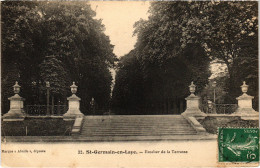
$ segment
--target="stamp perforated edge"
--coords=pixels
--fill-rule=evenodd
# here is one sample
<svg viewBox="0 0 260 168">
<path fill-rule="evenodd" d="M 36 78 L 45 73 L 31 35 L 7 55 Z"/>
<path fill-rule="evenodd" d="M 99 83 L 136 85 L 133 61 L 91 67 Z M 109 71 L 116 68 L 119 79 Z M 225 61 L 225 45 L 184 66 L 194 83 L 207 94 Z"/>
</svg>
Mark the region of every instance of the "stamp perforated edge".
<svg viewBox="0 0 260 168">
<path fill-rule="evenodd" d="M 240 129 L 258 129 L 259 131 L 259 136 L 260 134 L 260 127 L 217 127 L 217 139 L 216 144 L 217 142 L 216 149 L 217 150 L 216 157 L 217 164 L 218 168 L 220 166 L 230 166 L 235 167 L 237 166 L 244 167 L 242 166 L 247 167 L 251 166 L 258 167 L 260 165 L 260 161 L 258 162 L 219 162 L 219 145 L 218 147 L 219 143 L 218 141 L 219 137 L 218 139 L 219 133 L 219 128 L 223 128 Z M 260 147 L 260 142 L 259 144 Z M 260 141 L 260 137 L 259 140 Z"/>
</svg>

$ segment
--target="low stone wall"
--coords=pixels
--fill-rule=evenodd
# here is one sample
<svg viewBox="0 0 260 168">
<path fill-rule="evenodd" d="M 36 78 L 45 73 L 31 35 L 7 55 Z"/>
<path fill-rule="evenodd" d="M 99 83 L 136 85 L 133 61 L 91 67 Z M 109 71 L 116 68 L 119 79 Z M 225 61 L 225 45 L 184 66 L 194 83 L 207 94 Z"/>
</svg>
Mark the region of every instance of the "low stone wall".
<svg viewBox="0 0 260 168">
<path fill-rule="evenodd" d="M 203 126 L 197 121 L 195 117 L 189 117 L 189 118 L 191 124 L 198 133 L 206 133 L 205 127 L 204 129 Z"/>
<path fill-rule="evenodd" d="M 76 135 L 80 134 L 81 129 L 82 127 L 83 121 L 83 117 L 77 117 L 74 122 L 74 124 L 72 130 L 71 135 Z"/>
<path fill-rule="evenodd" d="M 229 127 L 244 128 L 258 128 L 259 126 L 259 125 L 258 121 L 254 120 L 245 120 L 240 118 L 242 117 L 238 116 L 234 116 L 228 115 L 230 116 L 209 116 L 204 119 L 198 120 L 201 123 L 208 133 L 215 134 L 217 134 L 218 128 L 218 127 L 223 128 Z"/>
<path fill-rule="evenodd" d="M 230 114 L 206 114 L 207 117 L 217 117 L 215 118 L 222 117 L 229 117 L 227 118 L 234 117 L 238 117 L 244 120 L 259 120 L 259 115 L 251 115 L 247 116 L 244 114 L 242 115 L 237 113 L 234 113 Z"/>
<path fill-rule="evenodd" d="M 197 120 L 196 118 L 192 116 L 188 116 L 182 115 L 191 125 L 197 132 L 197 133 L 202 134 L 207 134 L 205 127 L 204 129 L 203 127 Z"/>
</svg>

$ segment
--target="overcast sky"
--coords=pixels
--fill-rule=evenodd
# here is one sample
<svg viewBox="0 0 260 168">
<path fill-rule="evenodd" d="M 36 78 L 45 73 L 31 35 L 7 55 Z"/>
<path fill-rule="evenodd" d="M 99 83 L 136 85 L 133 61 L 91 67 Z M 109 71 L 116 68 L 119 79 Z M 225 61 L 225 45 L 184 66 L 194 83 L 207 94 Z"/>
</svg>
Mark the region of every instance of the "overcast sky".
<svg viewBox="0 0 260 168">
<path fill-rule="evenodd" d="M 93 10 L 96 11 L 96 19 L 103 19 L 102 23 L 105 25 L 106 29 L 105 34 L 109 36 L 112 44 L 116 46 L 114 48 L 114 52 L 117 57 L 123 56 L 133 49 L 136 42 L 136 36 L 132 37 L 134 29 L 133 26 L 136 21 L 140 20 L 140 18 L 147 19 L 148 17 L 148 11 L 150 2 L 140 1 L 108 1 L 110 2 L 102 1 L 91 1 L 90 3 Z"/>
<path fill-rule="evenodd" d="M 144 19 L 148 19 L 148 10 L 150 5 L 150 1 L 91 1 L 90 4 L 93 10 L 96 11 L 96 19 L 103 19 L 102 23 L 105 25 L 106 29 L 105 34 L 109 36 L 112 44 L 116 46 L 114 48 L 114 52 L 118 58 L 126 54 L 133 49 L 137 39 L 137 37 L 133 35 L 134 28 L 133 27 L 134 23 L 142 18 Z M 222 65 L 218 64 L 211 64 L 210 68 L 213 74 L 210 78 L 215 78 L 220 73 L 224 72 L 226 67 Z M 113 69 L 112 72 L 113 78 L 115 77 L 115 73 Z"/>
</svg>

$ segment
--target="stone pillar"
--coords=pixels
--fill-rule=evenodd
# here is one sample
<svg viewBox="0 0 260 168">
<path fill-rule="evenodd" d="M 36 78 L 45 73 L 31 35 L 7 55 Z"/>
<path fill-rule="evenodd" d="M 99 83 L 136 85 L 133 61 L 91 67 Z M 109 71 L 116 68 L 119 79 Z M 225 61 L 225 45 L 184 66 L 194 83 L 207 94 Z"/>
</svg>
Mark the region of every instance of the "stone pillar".
<svg viewBox="0 0 260 168">
<path fill-rule="evenodd" d="M 3 121 L 23 121 L 25 117 L 25 113 L 23 107 L 24 107 L 23 103 L 25 99 L 19 96 L 20 88 L 22 86 L 19 86 L 17 80 L 14 86 L 13 85 L 15 95 L 7 99 L 10 100 L 10 110 L 4 115 L 3 116 Z"/>
<path fill-rule="evenodd" d="M 194 94 L 195 92 L 195 87 L 196 87 L 193 83 L 192 81 L 190 86 L 189 86 L 191 94 L 186 98 L 185 98 L 187 105 L 187 106 L 186 110 L 181 114 L 185 117 L 193 117 L 197 118 L 202 119 L 206 117 L 206 114 L 202 112 L 201 111 L 199 108 L 199 100 L 200 98 Z"/>
<path fill-rule="evenodd" d="M 241 85 L 241 89 L 243 93 L 242 95 L 236 98 L 238 101 L 238 106 L 237 110 L 231 115 L 241 116 L 241 119 L 250 120 L 258 120 L 259 118 L 259 113 L 255 111 L 252 107 L 252 100 L 254 97 L 247 94 L 246 94 L 248 90 L 248 84 L 247 86 L 245 81 L 244 80 L 242 87 Z"/>
<path fill-rule="evenodd" d="M 83 117 L 84 116 L 80 111 L 80 101 L 81 99 L 74 94 L 77 92 L 77 85 L 76 87 L 75 82 L 72 83 L 74 84 L 70 86 L 71 88 L 72 96 L 71 96 L 67 98 L 68 102 L 69 109 L 68 110 L 63 116 L 63 119 L 66 120 L 73 120 L 79 117 Z"/>
</svg>

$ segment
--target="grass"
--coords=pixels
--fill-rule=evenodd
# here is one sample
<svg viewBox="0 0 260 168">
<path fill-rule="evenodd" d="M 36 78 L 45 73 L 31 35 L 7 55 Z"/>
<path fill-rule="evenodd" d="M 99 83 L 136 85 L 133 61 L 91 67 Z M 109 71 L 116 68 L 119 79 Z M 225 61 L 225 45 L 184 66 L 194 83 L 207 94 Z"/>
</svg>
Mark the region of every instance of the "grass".
<svg viewBox="0 0 260 168">
<path fill-rule="evenodd" d="M 254 127 L 258 128 L 259 126 L 259 121 L 251 120 L 243 120 L 239 117 L 206 117 L 206 118 L 202 120 L 198 120 L 203 126 L 206 130 L 208 132 L 213 134 L 217 134 L 217 131 L 218 127 L 243 127 L 245 128 Z"/>
<path fill-rule="evenodd" d="M 74 121 L 65 121 L 62 119 L 45 118 L 43 119 L 28 118 L 23 121 L 18 121 L 4 122 L 2 121 L 1 135 L 4 136 L 54 136 L 69 136 L 73 125 Z M 26 127 L 27 129 L 27 135 L 26 132 Z"/>
</svg>

